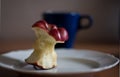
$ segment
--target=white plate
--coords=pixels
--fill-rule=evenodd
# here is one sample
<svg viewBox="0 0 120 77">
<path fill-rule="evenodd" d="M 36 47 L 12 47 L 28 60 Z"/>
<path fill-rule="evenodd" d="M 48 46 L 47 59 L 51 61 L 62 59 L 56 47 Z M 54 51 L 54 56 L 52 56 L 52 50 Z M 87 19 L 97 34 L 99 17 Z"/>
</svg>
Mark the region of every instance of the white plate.
<svg viewBox="0 0 120 77">
<path fill-rule="evenodd" d="M 83 50 L 67 49 L 57 49 L 56 51 L 58 55 L 58 66 L 55 68 L 48 70 L 35 70 L 32 65 L 26 64 L 24 60 L 32 53 L 33 49 L 28 49 L 30 50 L 22 50 L 14 51 L 4 54 L 3 53 L 0 57 L 0 66 L 8 69 L 20 72 L 28 73 L 41 74 L 60 74 L 77 73 L 87 73 L 96 72 L 111 68 L 118 64 L 119 62 L 119 60 L 115 57 L 114 56 L 109 54 L 103 53 L 97 51 L 87 50 Z"/>
</svg>

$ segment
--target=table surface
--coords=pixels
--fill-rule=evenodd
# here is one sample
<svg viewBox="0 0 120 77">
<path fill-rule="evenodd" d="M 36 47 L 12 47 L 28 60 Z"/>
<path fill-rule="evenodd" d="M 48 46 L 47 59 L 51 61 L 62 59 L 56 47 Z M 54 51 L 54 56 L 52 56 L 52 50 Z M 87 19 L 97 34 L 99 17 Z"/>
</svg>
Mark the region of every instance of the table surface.
<svg viewBox="0 0 120 77">
<path fill-rule="evenodd" d="M 102 43 L 75 43 L 73 48 L 78 49 L 84 49 L 95 50 L 111 54 L 117 57 L 119 57 L 119 48 L 120 48 L 118 44 L 108 43 L 104 44 Z M 0 41 L 0 54 L 11 51 L 11 50 L 26 49 L 32 48 L 33 42 L 35 41 L 13 41 L 15 42 L 11 41 Z M 119 77 L 119 65 L 116 66 L 110 69 L 103 71 L 99 72 L 86 75 L 87 76 L 81 75 L 83 76 L 79 75 L 73 75 L 73 76 L 77 77 L 81 76 L 82 77 Z M 27 75 L 26 75 L 19 73 L 14 72 L 16 71 L 11 71 L 0 67 L 0 76 L 9 77 L 18 77 L 29 76 Z M 30 75 L 31 77 L 33 76 L 31 75 Z M 48 77 L 47 75 L 46 77 Z M 72 74 L 71 76 L 72 77 Z"/>
</svg>

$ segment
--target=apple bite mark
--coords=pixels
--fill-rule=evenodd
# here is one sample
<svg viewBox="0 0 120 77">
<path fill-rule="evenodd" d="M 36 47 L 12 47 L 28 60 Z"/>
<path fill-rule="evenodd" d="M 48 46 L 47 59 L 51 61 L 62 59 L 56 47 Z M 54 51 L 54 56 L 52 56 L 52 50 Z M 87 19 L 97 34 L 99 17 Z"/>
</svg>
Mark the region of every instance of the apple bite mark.
<svg viewBox="0 0 120 77">
<path fill-rule="evenodd" d="M 47 22 L 42 20 L 43 21 L 39 21 L 35 23 L 32 27 L 32 28 L 34 31 L 36 35 L 36 39 L 33 48 L 34 46 L 34 50 L 32 54 L 25 60 L 28 64 L 32 64 L 34 67 L 38 67 L 42 69 L 49 69 L 57 66 L 57 55 L 55 51 L 55 44 L 58 43 L 64 43 L 64 40 L 65 42 L 68 38 L 68 35 L 66 30 L 63 28 L 59 28 L 55 25 L 51 24 L 47 24 Z"/>
</svg>

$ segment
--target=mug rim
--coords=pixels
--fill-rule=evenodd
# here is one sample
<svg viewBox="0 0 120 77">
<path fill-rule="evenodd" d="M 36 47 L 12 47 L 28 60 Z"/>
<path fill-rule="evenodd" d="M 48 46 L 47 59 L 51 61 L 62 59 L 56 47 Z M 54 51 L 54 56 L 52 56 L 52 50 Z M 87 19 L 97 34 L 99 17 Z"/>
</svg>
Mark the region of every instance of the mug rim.
<svg viewBox="0 0 120 77">
<path fill-rule="evenodd" d="M 71 15 L 79 15 L 81 14 L 77 12 L 73 12 L 63 11 L 47 11 L 42 14 L 49 14 L 53 15 L 54 14 L 58 14 Z"/>
</svg>

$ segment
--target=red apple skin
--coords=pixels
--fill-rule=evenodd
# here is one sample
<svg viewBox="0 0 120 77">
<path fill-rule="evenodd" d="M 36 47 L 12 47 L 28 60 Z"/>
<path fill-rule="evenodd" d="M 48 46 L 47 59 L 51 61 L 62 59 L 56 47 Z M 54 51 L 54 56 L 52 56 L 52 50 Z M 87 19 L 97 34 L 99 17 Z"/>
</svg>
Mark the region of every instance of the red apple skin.
<svg viewBox="0 0 120 77">
<path fill-rule="evenodd" d="M 61 41 L 65 41 L 68 40 L 68 33 L 67 32 L 64 28 L 60 27 L 62 28 L 58 28 L 58 30 L 61 36 Z"/>
<path fill-rule="evenodd" d="M 47 31 L 48 31 L 48 25 L 46 21 L 42 20 L 41 21 L 37 21 L 35 24 L 34 23 L 32 27 L 38 27 L 43 29 Z"/>
<path fill-rule="evenodd" d="M 53 29 L 48 33 L 53 37 L 54 37 L 56 41 L 60 41 L 61 40 L 61 36 L 58 30 L 57 29 Z"/>
<path fill-rule="evenodd" d="M 34 23 L 32 27 L 38 27 L 43 29 L 56 39 L 56 41 L 64 41 L 68 40 L 68 34 L 66 30 L 67 29 L 57 27 L 57 26 L 53 24 L 49 24 L 45 21 L 43 20 L 39 20 L 41 21 L 37 21 L 35 24 Z"/>
<path fill-rule="evenodd" d="M 57 40 L 55 41 L 64 41 L 68 40 L 68 35 L 67 31 L 63 28 L 56 28 L 58 29 L 53 29 L 48 33 L 52 36 Z"/>
<path fill-rule="evenodd" d="M 57 29 L 57 26 L 53 24 L 49 24 L 49 25 L 51 28 L 52 29 Z"/>
</svg>

